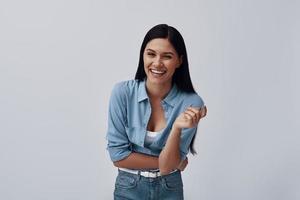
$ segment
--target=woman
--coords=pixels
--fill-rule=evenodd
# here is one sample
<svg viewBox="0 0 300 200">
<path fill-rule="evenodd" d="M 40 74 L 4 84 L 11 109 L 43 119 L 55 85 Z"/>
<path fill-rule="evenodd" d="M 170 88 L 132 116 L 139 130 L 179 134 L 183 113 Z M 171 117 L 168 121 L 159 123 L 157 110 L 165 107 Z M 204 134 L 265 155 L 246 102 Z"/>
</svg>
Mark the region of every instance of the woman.
<svg viewBox="0 0 300 200">
<path fill-rule="evenodd" d="M 107 147 L 112 161 L 118 169 L 118 174 L 115 185 L 114 199 L 132 199 L 136 200 L 151 199 L 169 199 L 174 200 L 183 198 L 183 187 L 181 173 L 186 167 L 188 160 L 186 156 L 189 150 L 194 154 L 193 143 L 199 120 L 206 115 L 206 108 L 201 98 L 194 90 L 190 79 L 187 55 L 184 41 L 180 33 L 174 28 L 165 24 L 159 24 L 149 30 L 144 39 L 141 48 L 138 68 L 134 80 L 124 81 L 115 85 L 110 98 L 107 137 L 108 143 Z"/>
</svg>

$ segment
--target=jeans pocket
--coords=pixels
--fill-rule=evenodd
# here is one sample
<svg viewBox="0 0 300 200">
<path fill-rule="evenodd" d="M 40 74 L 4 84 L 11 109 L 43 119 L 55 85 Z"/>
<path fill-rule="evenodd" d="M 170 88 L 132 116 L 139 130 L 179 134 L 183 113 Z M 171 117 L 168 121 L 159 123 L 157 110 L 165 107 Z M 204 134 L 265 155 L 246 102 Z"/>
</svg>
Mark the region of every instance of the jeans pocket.
<svg viewBox="0 0 300 200">
<path fill-rule="evenodd" d="M 116 179 L 115 187 L 118 188 L 128 189 L 132 189 L 132 188 L 136 187 L 137 183 L 137 182 L 136 178 L 128 174 L 123 173 L 119 173 Z"/>
<path fill-rule="evenodd" d="M 163 178 L 163 187 L 168 190 L 176 191 L 180 191 L 183 190 L 183 185 L 182 180 L 180 174 L 178 174 L 178 175 L 170 177 L 167 177 Z"/>
</svg>

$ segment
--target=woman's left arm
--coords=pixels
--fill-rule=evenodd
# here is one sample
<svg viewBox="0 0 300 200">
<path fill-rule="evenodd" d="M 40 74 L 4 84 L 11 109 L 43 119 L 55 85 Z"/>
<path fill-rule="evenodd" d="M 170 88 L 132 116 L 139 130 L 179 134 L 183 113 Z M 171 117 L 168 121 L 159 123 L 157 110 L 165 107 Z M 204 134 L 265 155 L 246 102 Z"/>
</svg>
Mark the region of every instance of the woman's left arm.
<svg viewBox="0 0 300 200">
<path fill-rule="evenodd" d="M 182 113 L 177 117 L 173 125 L 170 133 L 167 140 L 166 144 L 164 148 L 160 153 L 158 163 L 159 161 L 159 168 L 161 173 L 163 174 L 167 174 L 178 167 L 181 161 L 180 146 L 182 130 L 184 128 L 191 128 L 196 127 L 200 119 L 206 115 L 206 107 L 204 107 L 200 109 L 189 107 Z"/>
<path fill-rule="evenodd" d="M 178 165 L 179 165 L 181 160 L 180 153 L 180 143 L 181 129 L 173 126 L 169 135 L 165 146 L 161 152 L 159 156 L 158 161 L 160 172 L 162 174 L 166 174 L 170 173 L 173 169 L 176 169 Z"/>
</svg>

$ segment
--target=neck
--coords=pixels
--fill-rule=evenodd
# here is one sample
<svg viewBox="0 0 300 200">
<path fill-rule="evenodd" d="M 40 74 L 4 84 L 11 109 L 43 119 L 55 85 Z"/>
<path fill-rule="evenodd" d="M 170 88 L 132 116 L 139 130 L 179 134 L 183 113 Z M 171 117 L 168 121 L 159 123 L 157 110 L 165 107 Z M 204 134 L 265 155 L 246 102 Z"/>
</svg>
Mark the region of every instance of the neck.
<svg viewBox="0 0 300 200">
<path fill-rule="evenodd" d="M 146 87 L 147 93 L 150 99 L 155 100 L 163 100 L 167 95 L 170 90 L 171 90 L 172 84 L 171 82 L 166 84 L 153 84 L 146 81 Z"/>
</svg>

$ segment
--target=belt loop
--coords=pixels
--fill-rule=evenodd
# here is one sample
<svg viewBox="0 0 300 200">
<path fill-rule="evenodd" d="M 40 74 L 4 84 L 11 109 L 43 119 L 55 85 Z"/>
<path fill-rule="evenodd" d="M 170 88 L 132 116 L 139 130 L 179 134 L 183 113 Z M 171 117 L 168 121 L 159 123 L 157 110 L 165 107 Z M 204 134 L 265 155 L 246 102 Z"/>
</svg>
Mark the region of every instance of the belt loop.
<svg viewBox="0 0 300 200">
<path fill-rule="evenodd" d="M 159 177 L 159 172 L 157 170 L 155 173 L 155 178 Z"/>
<path fill-rule="evenodd" d="M 141 178 L 141 171 L 139 169 L 137 176 L 138 174 L 138 180 L 142 179 Z"/>
</svg>

